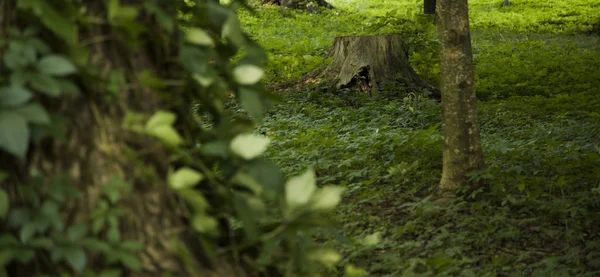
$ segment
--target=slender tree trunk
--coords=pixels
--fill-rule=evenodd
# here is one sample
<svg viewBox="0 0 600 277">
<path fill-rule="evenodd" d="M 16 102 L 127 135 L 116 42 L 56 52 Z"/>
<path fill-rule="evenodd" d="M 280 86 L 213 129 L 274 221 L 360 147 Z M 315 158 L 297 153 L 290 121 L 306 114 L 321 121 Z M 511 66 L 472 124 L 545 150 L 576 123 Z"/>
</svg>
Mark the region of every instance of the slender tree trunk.
<svg viewBox="0 0 600 277">
<path fill-rule="evenodd" d="M 440 86 L 442 94 L 442 112 L 444 137 L 443 156 L 443 172 L 439 187 L 438 195 L 445 197 L 453 197 L 458 185 L 466 181 L 466 173 L 483 167 L 483 157 L 477 118 L 472 50 L 468 17 L 468 0 L 437 0 L 437 22 L 441 46 L 440 59 L 440 69 L 441 77 Z"/>
</svg>

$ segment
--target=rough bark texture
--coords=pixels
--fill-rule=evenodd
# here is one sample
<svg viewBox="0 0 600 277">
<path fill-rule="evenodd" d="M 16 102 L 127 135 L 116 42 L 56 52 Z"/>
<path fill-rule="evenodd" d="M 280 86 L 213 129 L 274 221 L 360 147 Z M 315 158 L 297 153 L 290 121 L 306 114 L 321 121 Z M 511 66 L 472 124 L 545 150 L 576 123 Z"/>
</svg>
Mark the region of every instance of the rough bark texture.
<svg viewBox="0 0 600 277">
<path fill-rule="evenodd" d="M 352 87 L 358 88 L 364 92 L 368 92 L 382 82 L 399 81 L 411 89 L 427 89 L 432 92 L 434 96 L 439 96 L 439 90 L 428 83 L 418 75 L 410 65 L 401 37 L 394 35 L 376 35 L 372 36 L 355 36 L 337 37 L 330 51 L 330 55 L 333 59 L 332 63 L 323 68 L 316 70 L 316 82 L 325 82 L 330 87 L 337 89 Z"/>
<path fill-rule="evenodd" d="M 468 5 L 467 0 L 437 0 L 437 21 L 441 45 L 440 58 L 440 71 L 441 75 L 440 86 L 442 94 L 442 109 L 444 140 L 443 149 L 443 172 L 439 187 L 440 195 L 455 193 L 458 184 L 464 183 L 466 179 L 465 175 L 470 171 L 482 168 L 483 164 L 483 157 L 477 117 L 473 61 L 468 15 Z"/>
</svg>

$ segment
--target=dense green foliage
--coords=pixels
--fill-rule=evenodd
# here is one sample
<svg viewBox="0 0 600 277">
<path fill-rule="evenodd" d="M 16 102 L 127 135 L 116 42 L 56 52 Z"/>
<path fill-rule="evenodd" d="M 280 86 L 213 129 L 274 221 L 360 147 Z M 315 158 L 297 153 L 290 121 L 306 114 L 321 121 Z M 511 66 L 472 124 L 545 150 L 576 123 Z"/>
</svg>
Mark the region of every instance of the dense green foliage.
<svg viewBox="0 0 600 277">
<path fill-rule="evenodd" d="M 424 199 L 438 183 L 441 172 L 441 121 L 439 104 L 419 97 L 419 92 L 407 95 L 395 88 L 372 97 L 350 93 L 335 94 L 307 91 L 278 92 L 283 98 L 258 129 L 273 141 L 266 155 L 283 166 L 286 174 L 297 174 L 308 165 L 314 168 L 321 183 L 340 185 L 347 188 L 344 200 L 335 218 L 344 224 L 340 230 L 322 232 L 319 236 L 323 244 L 340 249 L 344 256 L 337 273 L 342 276 L 346 265 L 352 263 L 369 272 L 369 276 L 597 276 L 600 272 L 600 203 L 600 149 L 597 141 L 600 134 L 600 71 L 600 37 L 588 34 L 600 20 L 600 1 L 511 1 L 511 7 L 503 7 L 500 0 L 470 0 L 478 96 L 481 129 L 487 169 L 471 174 L 471 180 L 484 180 L 487 188 L 467 193 L 450 208 L 435 207 Z M 418 71 L 431 79 L 435 79 L 436 57 L 435 39 L 423 33 L 410 33 L 411 29 L 427 30 L 428 22 L 418 15 L 421 1 L 372 1 L 331 0 L 338 10 L 312 13 L 263 6 L 256 14 L 241 13 L 242 25 L 269 51 L 268 82 L 278 82 L 298 77 L 319 65 L 335 36 L 395 32 L 408 35 L 407 40 L 430 46 L 410 59 Z M 388 23 L 374 32 L 373 26 Z"/>
<path fill-rule="evenodd" d="M 335 186 L 317 188 L 314 172 L 310 169 L 286 182 L 277 165 L 261 157 L 269 142 L 268 138 L 250 133 L 270 101 L 259 80 L 263 75 L 264 51 L 243 33 L 234 11 L 245 3 L 237 0 L 228 8 L 213 1 L 109 1 L 89 3 L 74 1 L 19 0 L 1 4 L 2 12 L 0 31 L 7 33 L 0 46 L 2 60 L 0 84 L 0 232 L 0 276 L 170 276 L 204 276 L 214 271 L 237 275 L 242 270 L 252 274 L 310 274 L 330 268 L 342 258 L 337 252 L 315 244 L 309 232 L 313 227 L 331 225 L 320 214 L 332 210 L 340 201 L 343 188 Z M 235 117 L 223 104 L 235 95 L 248 114 Z M 167 272 L 157 272 L 147 253 L 166 261 L 177 259 Z M 187 224 L 164 230 L 151 222 L 182 222 Z M 164 234 L 158 244 L 167 246 L 159 254 L 149 235 Z M 192 113 L 192 102 L 211 118 L 203 119 Z M 141 214 L 147 206 L 158 212 Z M 243 49 L 236 63 L 229 62 Z M 72 153 L 65 143 L 77 149 L 77 153 Z M 56 157 L 47 154 L 60 148 Z M 177 204 L 163 203 L 165 198 Z"/>
</svg>

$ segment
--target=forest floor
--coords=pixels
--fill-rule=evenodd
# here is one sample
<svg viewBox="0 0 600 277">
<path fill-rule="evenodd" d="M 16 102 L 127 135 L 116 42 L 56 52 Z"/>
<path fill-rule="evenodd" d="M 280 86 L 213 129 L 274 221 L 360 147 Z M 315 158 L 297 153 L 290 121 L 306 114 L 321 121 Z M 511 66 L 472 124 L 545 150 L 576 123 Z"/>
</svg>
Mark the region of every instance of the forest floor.
<svg viewBox="0 0 600 277">
<path fill-rule="evenodd" d="M 342 276 L 345 266 L 353 265 L 369 272 L 369 276 L 600 276 L 600 151 L 597 141 L 600 131 L 600 36 L 592 34 L 594 21 L 599 21 L 600 1 L 544 1 L 514 0 L 511 7 L 502 7 L 500 0 L 471 0 L 472 33 L 483 146 L 487 169 L 471 174 L 470 179 L 485 181 L 486 187 L 464 195 L 448 208 L 433 207 L 425 198 L 438 183 L 441 174 L 442 154 L 440 104 L 393 86 L 373 96 L 346 92 L 330 94 L 313 91 L 279 91 L 282 100 L 258 128 L 273 140 L 267 155 L 282 166 L 288 175 L 296 174 L 311 166 L 317 171 L 319 185 L 332 184 L 347 187 L 343 202 L 332 217 L 339 222 L 339 228 L 321 231 L 322 244 L 340 249 L 344 257 L 337 271 L 330 274 Z M 270 61 L 267 67 L 267 81 L 273 83 L 297 78 L 322 63 L 335 36 L 372 33 L 373 18 L 396 8 L 404 10 L 393 16 L 413 16 L 420 11 L 414 1 L 352 0 L 331 1 L 338 9 L 315 14 L 285 10 L 276 7 L 260 8 L 255 15 L 241 11 L 241 20 L 249 33 L 269 51 Z M 413 59 L 419 72 L 428 72 L 435 79 L 435 65 L 429 66 L 421 54 Z M 378 33 L 391 31 L 383 28 Z"/>
</svg>

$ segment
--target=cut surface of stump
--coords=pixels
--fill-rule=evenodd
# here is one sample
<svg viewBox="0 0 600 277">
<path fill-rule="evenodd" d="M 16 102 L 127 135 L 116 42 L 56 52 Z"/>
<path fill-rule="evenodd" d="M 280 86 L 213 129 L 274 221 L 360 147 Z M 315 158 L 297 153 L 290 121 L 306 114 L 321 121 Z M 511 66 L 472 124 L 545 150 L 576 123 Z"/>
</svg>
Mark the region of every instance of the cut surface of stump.
<svg viewBox="0 0 600 277">
<path fill-rule="evenodd" d="M 318 83 L 324 83 L 330 88 L 337 90 L 347 88 L 355 88 L 367 93 L 379 85 L 388 82 L 401 82 L 408 88 L 412 90 L 429 90 L 434 97 L 439 97 L 440 93 L 438 89 L 419 76 L 410 65 L 401 37 L 397 35 L 374 35 L 372 36 L 348 36 L 335 38 L 334 42 L 329 54 L 333 61 L 328 65 L 317 69 L 309 75 Z"/>
</svg>

